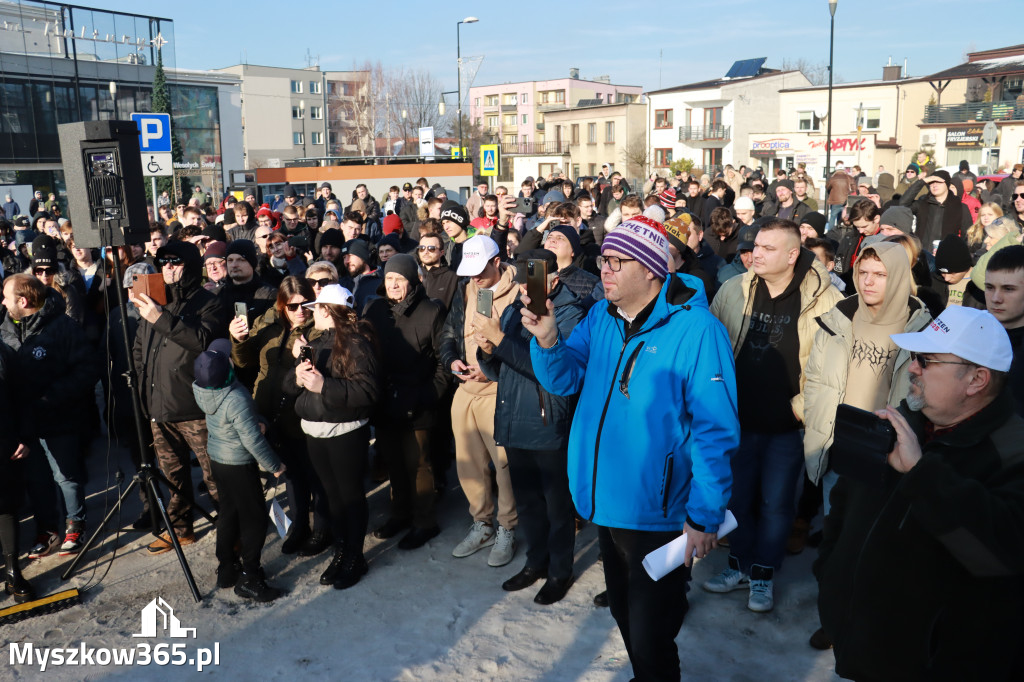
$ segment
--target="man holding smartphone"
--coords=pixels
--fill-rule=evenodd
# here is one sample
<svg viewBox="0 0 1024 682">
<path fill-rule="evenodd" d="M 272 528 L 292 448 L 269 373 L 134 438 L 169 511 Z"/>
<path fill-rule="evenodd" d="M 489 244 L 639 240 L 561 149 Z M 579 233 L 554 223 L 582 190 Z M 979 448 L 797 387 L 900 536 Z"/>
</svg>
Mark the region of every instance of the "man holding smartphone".
<svg viewBox="0 0 1024 682">
<path fill-rule="evenodd" d="M 848 679 L 937 680 L 1021 680 L 1021 639 L 1024 635 L 1021 576 L 1024 572 L 1024 422 L 1016 413 L 1007 383 L 1013 352 L 1006 331 L 989 312 L 952 305 L 921 332 L 892 334 L 892 342 L 911 354 L 909 394 L 898 409 L 890 405 L 875 414 L 893 425 L 897 436 L 885 477 L 872 485 L 841 476 L 833 492 L 815 573 L 820 583 L 819 612 L 824 630 L 834 643 L 837 674 Z"/>
<path fill-rule="evenodd" d="M 483 315 L 500 319 L 504 309 L 516 299 L 518 288 L 514 280 L 516 268 L 502 262 L 498 244 L 489 237 L 478 234 L 462 243 L 462 258 L 456 273 L 463 278 L 455 295 L 440 338 L 440 353 L 443 366 L 450 369 L 460 383 L 453 400 L 451 415 L 456 448 L 457 471 L 474 523 L 465 539 L 454 548 L 453 556 L 461 558 L 493 545 L 488 562 L 493 568 L 510 562 L 515 552 L 515 528 L 518 522 L 506 451 L 494 441 L 494 416 L 496 407 L 497 385 L 483 374 L 476 362 L 478 345 L 473 320 L 478 309 Z M 495 502 L 491 489 L 490 465 L 493 461 L 498 488 L 497 513 L 498 528 L 493 525 Z"/>
</svg>

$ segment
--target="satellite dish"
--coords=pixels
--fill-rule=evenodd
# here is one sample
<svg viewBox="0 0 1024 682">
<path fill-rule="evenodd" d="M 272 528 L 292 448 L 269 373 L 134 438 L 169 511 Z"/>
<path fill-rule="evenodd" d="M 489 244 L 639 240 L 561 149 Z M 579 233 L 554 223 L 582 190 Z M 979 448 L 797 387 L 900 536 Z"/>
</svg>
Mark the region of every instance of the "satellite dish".
<svg viewBox="0 0 1024 682">
<path fill-rule="evenodd" d="M 817 118 L 822 120 L 826 118 L 827 118 L 827 110 L 816 110 L 815 109 L 814 114 Z"/>
</svg>

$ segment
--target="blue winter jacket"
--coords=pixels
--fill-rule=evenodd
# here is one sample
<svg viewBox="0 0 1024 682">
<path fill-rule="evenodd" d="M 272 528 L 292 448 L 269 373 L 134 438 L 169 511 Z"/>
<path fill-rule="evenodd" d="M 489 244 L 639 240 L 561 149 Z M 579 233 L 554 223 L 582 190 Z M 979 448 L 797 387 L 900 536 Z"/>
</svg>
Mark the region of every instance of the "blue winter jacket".
<svg viewBox="0 0 1024 682">
<path fill-rule="evenodd" d="M 244 465 L 255 459 L 262 469 L 271 473 L 278 471 L 281 466 L 280 460 L 261 432 L 256 408 L 252 397 L 237 379 L 225 387 L 213 389 L 200 387 L 196 382 L 191 385 L 199 407 L 205 412 L 208 433 L 207 452 L 211 460 L 227 465 Z"/>
<path fill-rule="evenodd" d="M 581 392 L 570 435 L 568 465 L 570 488 L 578 513 L 602 526 L 655 531 L 681 530 L 685 521 L 697 530 L 716 532 L 724 517 L 732 486 L 730 459 L 740 443 L 733 356 L 725 328 L 710 314 L 702 283 L 693 276 L 677 274 L 666 279 L 648 319 L 626 340 L 624 322 L 610 305 L 595 304 L 566 340 L 562 338 L 548 350 L 531 341 L 531 356 L 536 377 L 547 391 L 564 396 Z"/>
</svg>

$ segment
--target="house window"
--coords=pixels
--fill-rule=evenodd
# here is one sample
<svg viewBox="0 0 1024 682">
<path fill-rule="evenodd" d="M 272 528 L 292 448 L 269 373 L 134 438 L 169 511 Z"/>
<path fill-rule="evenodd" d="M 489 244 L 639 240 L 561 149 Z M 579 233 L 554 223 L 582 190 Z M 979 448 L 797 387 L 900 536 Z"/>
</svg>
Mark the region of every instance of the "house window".
<svg viewBox="0 0 1024 682">
<path fill-rule="evenodd" d="M 703 150 L 703 162 L 706 170 L 721 167 L 722 163 L 722 148 L 710 148 Z"/>
<path fill-rule="evenodd" d="M 521 123 L 524 125 L 528 125 L 528 115 L 524 113 L 521 117 Z"/>
<path fill-rule="evenodd" d="M 293 144 L 298 145 L 304 144 L 304 136 L 302 132 L 293 132 Z"/>
<path fill-rule="evenodd" d="M 565 99 L 565 90 L 559 90 L 554 92 L 554 101 L 557 103 L 564 103 Z"/>
<path fill-rule="evenodd" d="M 572 169 L 572 177 L 577 179 L 580 175 L 580 165 L 578 164 L 573 164 Z"/>
<path fill-rule="evenodd" d="M 716 107 L 712 108 L 704 108 L 704 125 L 708 128 L 713 128 L 722 126 L 722 115 L 723 107 Z"/>
<path fill-rule="evenodd" d="M 322 85 L 320 81 L 309 81 L 309 93 L 314 94 L 321 94 L 322 90 L 321 89 Z"/>
<path fill-rule="evenodd" d="M 520 138 L 520 142 L 523 146 L 527 145 L 528 141 L 528 136 L 526 135 L 521 135 Z"/>
<path fill-rule="evenodd" d="M 504 105 L 517 105 L 517 95 L 514 93 L 508 93 L 504 95 Z"/>
<path fill-rule="evenodd" d="M 318 106 L 310 106 L 310 113 L 311 119 L 318 120 L 323 120 L 323 108 Z"/>
<path fill-rule="evenodd" d="M 495 114 L 496 115 L 488 115 L 486 118 L 486 127 L 494 129 L 498 127 L 498 121 L 499 117 Z"/>
<path fill-rule="evenodd" d="M 323 133 L 315 131 L 311 133 L 311 138 L 312 144 L 317 145 L 323 145 Z"/>
<path fill-rule="evenodd" d="M 292 93 L 301 94 L 303 91 L 302 85 L 302 81 L 296 80 L 291 80 L 290 83 Z"/>
<path fill-rule="evenodd" d="M 817 117 L 813 111 L 804 111 L 798 112 L 799 120 L 798 129 L 802 131 L 820 131 L 821 119 Z"/>
<path fill-rule="evenodd" d="M 861 123 L 863 130 L 880 130 L 880 108 L 876 107 L 867 107 L 862 110 Z"/>
<path fill-rule="evenodd" d="M 615 140 L 615 125 L 614 121 L 605 122 L 605 143 L 613 143 Z"/>
<path fill-rule="evenodd" d="M 571 124 L 571 144 L 579 145 L 579 124 Z"/>
<path fill-rule="evenodd" d="M 514 127 L 516 124 L 516 114 L 506 114 L 504 117 L 504 126 L 510 127 Z"/>
<path fill-rule="evenodd" d="M 485 99 L 485 106 L 498 106 L 498 99 L 499 99 L 498 95 L 488 95 Z"/>
<path fill-rule="evenodd" d="M 293 119 L 299 119 L 303 118 L 304 114 L 303 110 L 297 106 L 292 106 L 292 115 Z"/>
<path fill-rule="evenodd" d="M 521 96 L 520 100 L 521 104 L 526 105 L 528 104 L 528 93 L 522 93 Z"/>
<path fill-rule="evenodd" d="M 518 137 L 514 134 L 506 134 L 503 138 L 503 143 L 509 145 L 515 145 Z"/>
<path fill-rule="evenodd" d="M 540 98 L 541 96 L 540 103 L 543 104 L 547 104 L 549 101 L 549 93 L 545 91 L 540 93 Z"/>
<path fill-rule="evenodd" d="M 596 163 L 592 163 L 588 164 L 588 175 L 591 176 L 596 176 L 596 173 L 597 167 Z"/>
<path fill-rule="evenodd" d="M 654 151 L 654 165 L 657 167 L 667 167 L 671 165 L 673 156 L 671 148 L 656 148 Z"/>
<path fill-rule="evenodd" d="M 692 126 L 692 109 L 686 108 L 684 116 L 684 126 L 688 128 Z"/>
<path fill-rule="evenodd" d="M 474 99 L 474 106 L 479 107 L 480 105 L 480 98 L 478 97 Z"/>
<path fill-rule="evenodd" d="M 655 111 L 655 129 L 662 129 L 671 128 L 673 124 L 673 109 L 663 109 Z"/>
<path fill-rule="evenodd" d="M 593 144 L 597 142 L 596 123 L 588 123 L 588 143 Z"/>
</svg>

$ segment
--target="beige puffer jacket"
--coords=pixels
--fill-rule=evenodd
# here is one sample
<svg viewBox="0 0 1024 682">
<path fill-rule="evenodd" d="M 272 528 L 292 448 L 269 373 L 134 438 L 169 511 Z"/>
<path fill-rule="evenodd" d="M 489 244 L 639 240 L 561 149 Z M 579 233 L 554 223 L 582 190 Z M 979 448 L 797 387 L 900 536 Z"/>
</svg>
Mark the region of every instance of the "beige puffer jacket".
<svg viewBox="0 0 1024 682">
<path fill-rule="evenodd" d="M 828 452 L 833 442 L 834 426 L 837 408 L 844 400 L 853 338 L 852 334 L 853 316 L 859 304 L 859 297 L 855 295 L 841 301 L 834 307 L 816 320 L 818 326 L 812 350 L 804 371 L 804 445 L 805 465 L 809 479 L 817 485 L 828 468 Z M 900 348 L 897 355 L 888 401 L 889 405 L 898 406 L 910 390 L 909 375 L 910 353 Z M 912 296 L 909 301 L 910 314 L 904 332 L 917 332 L 926 327 L 932 319 L 928 310 L 918 298 Z"/>
<path fill-rule="evenodd" d="M 798 319 L 799 355 L 800 367 L 805 369 L 818 327 L 815 319 L 832 309 L 843 297 L 841 293 L 832 283 L 827 270 L 810 251 L 802 250 L 800 258 L 810 258 L 812 262 L 800 286 L 801 312 Z M 757 277 L 752 269 L 741 275 L 727 280 L 715 297 L 710 310 L 727 328 L 735 359 L 741 348 L 747 332 Z M 790 401 L 795 416 L 802 421 L 804 408 L 803 389 L 806 372 L 801 372 L 799 392 Z"/>
</svg>

